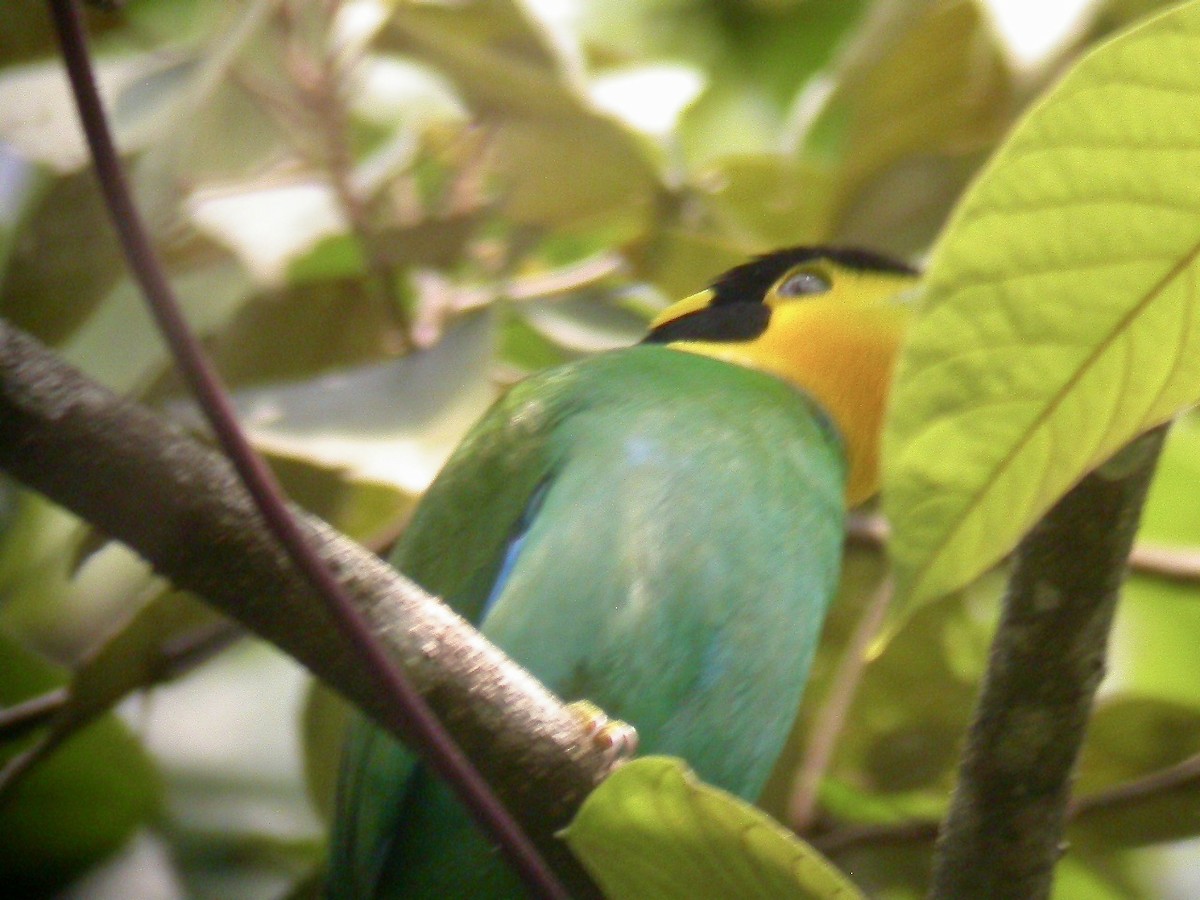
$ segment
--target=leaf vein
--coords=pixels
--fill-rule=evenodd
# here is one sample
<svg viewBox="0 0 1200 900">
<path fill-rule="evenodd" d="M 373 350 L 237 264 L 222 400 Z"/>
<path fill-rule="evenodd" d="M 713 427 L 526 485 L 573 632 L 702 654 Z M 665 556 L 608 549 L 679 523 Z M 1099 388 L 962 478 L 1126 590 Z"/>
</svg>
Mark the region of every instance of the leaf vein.
<svg viewBox="0 0 1200 900">
<path fill-rule="evenodd" d="M 1200 242 L 1196 242 L 1156 284 L 1116 322 L 1104 340 L 1097 342 L 1095 348 L 1058 390 L 1048 397 L 1044 407 L 1028 428 L 999 460 L 991 470 L 990 477 L 981 481 L 980 487 L 971 493 L 958 514 L 952 518 L 944 532 L 947 542 L 960 532 L 965 523 L 979 507 L 980 502 L 1002 474 L 1010 468 L 1021 455 L 1035 434 L 1039 433 L 1050 417 L 1062 404 L 1083 377 L 1105 353 L 1117 338 L 1151 305 L 1160 297 L 1167 286 L 1200 258 Z M 929 570 L 935 557 L 930 557 L 915 573 L 914 583 L 919 583 Z"/>
</svg>

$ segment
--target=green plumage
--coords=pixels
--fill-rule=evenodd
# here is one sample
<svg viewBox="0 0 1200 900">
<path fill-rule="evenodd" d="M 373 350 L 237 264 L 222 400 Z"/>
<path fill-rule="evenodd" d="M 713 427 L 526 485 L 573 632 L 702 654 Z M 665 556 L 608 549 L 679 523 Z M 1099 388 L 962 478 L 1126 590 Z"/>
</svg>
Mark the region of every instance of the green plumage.
<svg viewBox="0 0 1200 900">
<path fill-rule="evenodd" d="M 566 700 L 587 699 L 638 729 L 641 752 L 685 757 L 703 779 L 751 800 L 759 793 L 789 731 L 839 569 L 845 465 L 840 441 L 828 420 L 800 391 L 769 375 L 663 346 L 639 346 L 591 358 L 532 377 L 511 390 L 470 433 L 429 490 L 393 556 L 393 564 L 471 619 L 482 617 L 482 632 Z M 367 723 L 359 722 L 346 755 L 331 881 L 335 892 L 349 896 L 432 897 L 521 896 L 518 886 L 447 794 L 404 750 Z"/>
</svg>

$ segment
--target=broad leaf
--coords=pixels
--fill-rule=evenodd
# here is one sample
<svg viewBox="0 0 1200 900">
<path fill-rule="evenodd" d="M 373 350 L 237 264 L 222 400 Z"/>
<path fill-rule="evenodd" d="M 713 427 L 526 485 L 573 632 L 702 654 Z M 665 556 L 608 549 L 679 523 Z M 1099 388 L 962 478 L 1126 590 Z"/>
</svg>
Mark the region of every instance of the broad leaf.
<svg viewBox="0 0 1200 900">
<path fill-rule="evenodd" d="M 139 743 L 115 717 L 105 716 L 61 747 L 56 754 L 28 774 L 0 799 L 0 880 L 7 896 L 50 896 L 84 870 L 119 849 L 136 828 L 156 813 L 162 792 L 157 774 Z M 31 698 L 62 683 L 62 672 L 9 637 L 0 633 L 0 707 Z M 0 763 L 6 762 L 26 745 L 5 744 L 0 750 Z"/>
<path fill-rule="evenodd" d="M 236 402 L 246 429 L 260 450 L 325 466 L 341 468 L 348 476 L 396 486 L 412 495 L 423 491 L 465 432 L 493 401 L 496 392 L 489 378 L 493 335 L 491 318 L 485 313 L 472 315 L 448 331 L 436 346 L 401 358 L 339 370 L 310 380 L 239 391 Z"/>
<path fill-rule="evenodd" d="M 399 6 L 382 31 L 380 45 L 386 50 L 399 50 L 423 61 L 454 82 L 469 107 L 484 114 L 544 116 L 573 115 L 581 110 L 577 62 L 573 46 L 524 10 L 524 5 L 506 0 L 471 0 L 462 4 L 407 4 Z"/>
<path fill-rule="evenodd" d="M 768 251 L 777 247 L 806 242 L 816 243 L 828 236 L 836 186 L 825 167 L 783 156 L 763 154 L 731 157 L 720 160 L 701 181 L 701 188 L 706 190 L 709 210 L 725 232 L 742 244 Z"/>
<path fill-rule="evenodd" d="M 718 898 L 854 898 L 863 896 L 835 867 L 767 815 L 719 789 L 700 783 L 681 760 L 665 757 L 644 757 L 622 766 L 590 795 L 562 836 L 610 898 L 714 900 Z"/>
<path fill-rule="evenodd" d="M 847 201 L 870 179 L 912 154 L 961 155 L 992 144 L 1009 120 L 1013 99 L 1011 77 L 997 37 L 982 3 L 977 0 L 918 0 L 914 2 L 881 4 L 841 63 L 839 83 L 826 100 L 808 138 L 810 152 L 836 153 Z"/>
<path fill-rule="evenodd" d="M 130 278 L 125 277 L 108 294 L 89 319 L 62 348 L 63 357 L 109 388 L 119 391 L 130 391 L 142 386 L 168 362 L 168 352 L 149 314 L 144 311 L 141 290 Z M 194 330 L 202 336 L 208 336 L 224 325 L 252 295 L 245 271 L 229 262 L 218 262 L 179 275 L 173 281 L 177 297 Z M 121 352 L 113 353 L 114 346 L 122 348 Z"/>
<path fill-rule="evenodd" d="M 324 822 L 331 823 L 336 816 L 335 793 L 339 777 L 343 745 L 351 714 L 351 707 L 332 688 L 314 679 L 307 692 L 301 716 L 303 767 L 308 795 L 315 810 Z"/>
<path fill-rule="evenodd" d="M 1170 842 L 1193 838 L 1200 832 L 1200 787 L 1194 778 L 1183 778 L 1178 769 L 1173 784 L 1158 774 L 1170 767 L 1194 765 L 1196 747 L 1200 742 L 1200 716 L 1187 706 L 1138 698 L 1125 698 L 1102 705 L 1094 717 L 1080 763 L 1080 778 L 1077 795 L 1085 799 L 1089 794 L 1102 793 L 1137 779 L 1152 779 L 1157 775 L 1164 784 L 1157 790 L 1132 791 L 1119 802 L 1084 808 L 1072 826 L 1072 838 L 1097 842 L 1108 848 Z"/>
<path fill-rule="evenodd" d="M 901 363 L 885 445 L 885 504 L 896 531 L 892 549 L 911 602 L 939 596 L 969 581 L 1002 556 L 1059 496 L 1133 437 L 1200 399 L 1200 264 L 1200 67 L 1200 4 L 1190 2 L 1088 55 L 1024 121 L 966 197 L 932 256 L 924 306 Z"/>
</svg>

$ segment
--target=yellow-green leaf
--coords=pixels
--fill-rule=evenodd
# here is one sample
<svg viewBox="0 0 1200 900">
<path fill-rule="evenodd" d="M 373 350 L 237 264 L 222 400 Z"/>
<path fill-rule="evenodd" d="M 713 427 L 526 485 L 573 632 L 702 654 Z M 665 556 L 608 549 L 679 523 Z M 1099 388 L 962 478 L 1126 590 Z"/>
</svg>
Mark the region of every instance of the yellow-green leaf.
<svg viewBox="0 0 1200 900">
<path fill-rule="evenodd" d="M 671 900 L 702 900 L 732 897 L 771 900 L 794 898 L 861 898 L 861 893 L 827 860 L 764 813 L 718 789 L 700 782 L 681 760 L 665 757 L 644 757 L 622 766 L 591 794 L 562 836 L 611 900 Z"/>
<path fill-rule="evenodd" d="M 135 831 L 161 812 L 163 787 L 153 762 L 135 736 L 116 716 L 106 714 L 60 747 L 9 788 L 0 804 L 0 879 L 6 896 L 45 897 L 57 895 L 84 871 L 118 851 Z M 64 672 L 8 635 L 0 631 L 0 708 L 33 698 L 64 684 Z M 10 741 L 0 746 L 0 767 L 31 747 L 30 741 Z"/>
<path fill-rule="evenodd" d="M 474 111 L 495 116 L 571 116 L 583 109 L 578 65 L 571 48 L 519 3 L 508 0 L 471 0 L 461 4 L 399 4 L 383 30 L 377 46 L 385 50 L 398 50 L 428 64 L 454 83 L 465 101 Z"/>
<path fill-rule="evenodd" d="M 757 154 L 723 158 L 706 172 L 701 181 L 712 214 L 724 232 L 742 244 L 764 251 L 797 243 L 817 243 L 828 236 L 835 186 L 826 168 L 806 160 L 796 160 L 776 154 Z"/>
<path fill-rule="evenodd" d="M 517 223 L 539 226 L 584 229 L 620 223 L 635 234 L 640 232 L 651 219 L 656 191 L 655 174 L 630 133 L 613 120 L 587 112 L 561 118 L 535 117 L 506 119 L 495 127 L 493 149 L 500 186 L 500 211 Z"/>
<path fill-rule="evenodd" d="M 925 303 L 901 362 L 885 444 L 885 505 L 896 531 L 892 550 L 911 601 L 939 596 L 969 581 L 1004 554 L 1058 497 L 1130 439 L 1200 399 L 1200 66 L 1200 5 L 1193 1 L 1090 53 L 1025 119 L 968 193 L 936 248 L 929 269 Z"/>
<path fill-rule="evenodd" d="M 810 151 L 833 152 L 840 162 L 839 177 L 847 204 L 871 180 L 899 162 L 916 154 L 963 155 L 991 145 L 1003 132 L 1014 107 L 1011 74 L 984 5 L 978 0 L 912 0 L 904 3 L 879 4 L 838 67 L 840 77 L 807 137 Z"/>
</svg>

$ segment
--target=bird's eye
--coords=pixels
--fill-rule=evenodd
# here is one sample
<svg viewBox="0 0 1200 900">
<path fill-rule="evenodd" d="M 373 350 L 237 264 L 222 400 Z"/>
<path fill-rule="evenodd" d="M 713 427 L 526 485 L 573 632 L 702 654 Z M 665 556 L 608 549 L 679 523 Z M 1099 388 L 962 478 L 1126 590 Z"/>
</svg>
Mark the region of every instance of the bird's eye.
<svg viewBox="0 0 1200 900">
<path fill-rule="evenodd" d="M 821 274 L 808 270 L 800 270 L 789 275 L 778 285 L 777 295 L 783 297 L 798 297 L 826 293 L 832 288 L 830 280 Z"/>
</svg>

